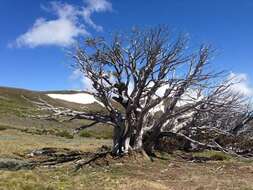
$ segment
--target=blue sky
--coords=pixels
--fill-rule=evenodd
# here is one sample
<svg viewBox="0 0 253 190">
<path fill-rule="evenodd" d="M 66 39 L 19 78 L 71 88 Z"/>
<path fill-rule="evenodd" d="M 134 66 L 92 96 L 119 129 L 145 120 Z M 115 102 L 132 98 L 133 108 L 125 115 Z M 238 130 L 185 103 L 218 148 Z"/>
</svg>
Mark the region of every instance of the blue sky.
<svg viewBox="0 0 253 190">
<path fill-rule="evenodd" d="M 209 43 L 219 50 L 213 64 L 218 69 L 231 71 L 233 75 L 237 76 L 244 81 L 237 87 L 253 96 L 253 62 L 252 58 L 253 48 L 253 0 L 247 0 L 131 0 L 66 0 L 60 1 L 38 0 L 27 0 L 23 1 L 17 0 L 1 0 L 0 5 L 0 22 L 1 26 L 0 35 L 0 86 L 8 86 L 40 90 L 73 89 L 82 88 L 85 81 L 81 81 L 73 72 L 70 67 L 71 60 L 66 54 L 66 49 L 74 43 L 80 36 L 95 35 L 107 36 L 111 32 L 128 30 L 133 26 L 155 26 L 161 24 L 168 25 L 172 31 L 177 32 L 189 33 L 190 37 L 190 46 L 197 47 L 203 42 Z"/>
</svg>

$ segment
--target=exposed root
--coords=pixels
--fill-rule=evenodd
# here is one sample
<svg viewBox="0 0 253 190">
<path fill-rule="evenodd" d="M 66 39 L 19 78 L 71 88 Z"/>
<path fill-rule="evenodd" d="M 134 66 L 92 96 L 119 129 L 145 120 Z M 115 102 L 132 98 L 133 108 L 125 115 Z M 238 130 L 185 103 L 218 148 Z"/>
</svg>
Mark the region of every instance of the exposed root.
<svg viewBox="0 0 253 190">
<path fill-rule="evenodd" d="M 77 161 L 76 164 L 77 164 L 75 168 L 75 172 L 76 171 L 80 169 L 84 167 L 83 166 L 90 164 L 97 161 L 99 159 L 105 159 L 108 154 L 111 154 L 111 152 L 104 152 L 102 153 L 97 153 L 91 158 L 87 160 L 87 159 Z M 107 159 L 106 161 L 106 165 L 108 165 L 109 164 Z"/>
<path fill-rule="evenodd" d="M 103 146 L 95 152 L 88 152 L 76 151 L 68 149 L 60 148 L 44 148 L 31 151 L 27 152 L 24 154 L 18 156 L 22 156 L 24 160 L 26 160 L 33 168 L 42 166 L 45 167 L 54 167 L 61 166 L 64 164 L 70 164 L 74 165 L 75 171 L 79 170 L 85 166 L 107 166 L 111 164 L 129 162 L 129 160 L 133 161 L 137 161 L 145 159 L 151 160 L 144 151 L 131 151 L 125 154 L 121 155 L 113 155 L 110 148 L 105 146 Z"/>
<path fill-rule="evenodd" d="M 75 162 L 75 161 L 83 159 L 85 157 L 89 157 L 94 153 L 78 151 L 74 151 L 69 149 L 63 149 L 55 148 L 47 147 L 49 148 L 44 148 L 31 151 L 23 155 L 22 157 L 26 159 L 34 166 L 57 166 L 57 165 L 66 163 L 71 162 Z"/>
</svg>

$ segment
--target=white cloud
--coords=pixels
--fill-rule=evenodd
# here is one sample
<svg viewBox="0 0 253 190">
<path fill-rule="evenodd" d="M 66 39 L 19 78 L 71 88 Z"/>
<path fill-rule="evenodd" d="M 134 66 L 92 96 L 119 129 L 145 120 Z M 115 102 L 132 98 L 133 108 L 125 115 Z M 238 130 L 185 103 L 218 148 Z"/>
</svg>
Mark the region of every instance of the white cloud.
<svg viewBox="0 0 253 190">
<path fill-rule="evenodd" d="M 62 18 L 56 20 L 46 21 L 43 19 L 37 19 L 35 23 L 31 29 L 30 29 L 24 34 L 17 38 L 16 43 L 17 47 L 25 46 L 32 47 L 36 47 L 42 45 L 48 45 L 67 46 L 73 44 L 75 37 L 76 37 L 82 34 L 87 35 L 88 33 L 82 28 L 77 26 L 70 20 Z"/>
<path fill-rule="evenodd" d="M 247 96 L 253 96 L 253 88 L 250 84 L 247 74 L 243 73 L 235 73 L 231 72 L 229 76 L 230 81 L 231 80 L 235 83 L 232 87 L 232 90 L 235 92 L 240 93 Z"/>
<path fill-rule="evenodd" d="M 88 78 L 84 76 L 81 78 L 81 81 L 85 90 L 90 92 L 94 91 L 94 89 L 92 85 L 92 81 Z"/>
<path fill-rule="evenodd" d="M 81 82 L 81 86 L 78 87 L 80 91 L 81 90 L 85 90 L 90 92 L 94 91 L 94 88 L 93 88 L 91 80 L 83 75 L 83 73 L 79 70 L 74 70 L 71 75 L 70 78 L 71 81 L 75 81 L 77 80 Z"/>
<path fill-rule="evenodd" d="M 88 24 L 98 31 L 101 31 L 102 29 L 102 27 L 98 25 L 95 24 L 91 18 L 92 13 L 97 12 L 99 12 L 112 11 L 112 7 L 111 3 L 105 0 L 87 0 L 85 1 L 87 5 L 88 6 L 84 7 L 83 6 L 82 15 L 86 23 Z"/>
<path fill-rule="evenodd" d="M 21 35 L 16 39 L 14 43 L 9 44 L 10 47 L 20 47 L 24 46 L 31 47 L 35 47 L 43 45 L 47 45 L 68 46 L 74 43 L 76 38 L 81 35 L 90 35 L 86 28 L 81 22 L 83 20 L 90 26 L 97 30 L 102 30 L 102 27 L 95 24 L 91 19 L 91 15 L 96 12 L 103 12 L 112 10 L 112 4 L 105 0 L 85 0 L 85 6 L 79 8 L 72 5 L 66 3 L 52 2 L 50 4 L 50 8 L 42 7 L 43 9 L 51 12 L 56 15 L 56 19 L 52 20 L 48 20 L 44 18 L 38 18 L 33 25 L 28 31 Z"/>
</svg>

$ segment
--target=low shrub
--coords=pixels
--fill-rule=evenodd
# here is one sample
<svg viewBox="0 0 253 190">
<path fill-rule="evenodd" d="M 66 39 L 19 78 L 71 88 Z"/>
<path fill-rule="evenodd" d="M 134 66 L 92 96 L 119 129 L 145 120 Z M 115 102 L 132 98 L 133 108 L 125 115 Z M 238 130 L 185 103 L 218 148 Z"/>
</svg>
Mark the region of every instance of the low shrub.
<svg viewBox="0 0 253 190">
<path fill-rule="evenodd" d="M 73 139 L 73 135 L 69 132 L 67 130 L 63 130 L 58 132 L 54 135 L 58 136 L 63 137 L 70 139 Z"/>
<path fill-rule="evenodd" d="M 194 153 L 194 156 L 198 157 L 202 157 L 209 158 L 211 160 L 217 160 L 221 161 L 228 160 L 232 159 L 232 156 L 220 151 L 207 150 L 207 151 L 200 152 Z"/>
<path fill-rule="evenodd" d="M 0 126 L 0 131 L 5 130 L 9 129 L 8 128 L 7 126 L 1 125 Z"/>
<path fill-rule="evenodd" d="M 101 131 L 89 130 L 84 130 L 80 132 L 79 136 L 82 137 L 90 138 L 103 139 L 112 139 L 113 134 L 112 133 L 111 131 L 105 130 Z"/>
</svg>

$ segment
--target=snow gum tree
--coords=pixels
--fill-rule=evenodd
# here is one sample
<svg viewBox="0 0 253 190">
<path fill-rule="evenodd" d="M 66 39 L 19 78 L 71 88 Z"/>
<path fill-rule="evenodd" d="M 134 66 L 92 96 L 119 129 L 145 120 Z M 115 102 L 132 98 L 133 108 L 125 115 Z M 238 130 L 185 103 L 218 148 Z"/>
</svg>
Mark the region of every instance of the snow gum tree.
<svg viewBox="0 0 253 190">
<path fill-rule="evenodd" d="M 176 117 L 203 103 L 206 98 L 199 98 L 206 90 L 208 83 L 220 74 L 211 72 L 208 70 L 210 50 L 209 46 L 202 45 L 197 52 L 190 52 L 187 48 L 187 39 L 181 36 L 176 39 L 171 35 L 166 27 L 157 27 L 144 30 L 135 29 L 128 36 L 124 35 L 115 35 L 112 39 L 107 41 L 102 38 L 90 38 L 86 40 L 84 45 L 80 45 L 75 51 L 74 56 L 76 62 L 76 66 L 83 74 L 87 80 L 91 81 L 93 88 L 93 95 L 102 102 L 109 114 L 100 119 L 101 122 L 105 122 L 110 124 L 114 127 L 113 150 L 113 154 L 121 154 L 126 152 L 130 149 L 137 150 L 145 150 L 148 154 L 152 153 L 155 143 L 160 133 L 166 125 Z M 144 136 L 148 131 L 150 134 L 147 141 L 144 144 Z M 181 106 L 177 106 L 183 103 L 186 96 L 188 99 L 188 103 Z M 190 91 L 198 92 L 193 98 L 189 94 Z M 161 113 L 159 115 L 154 114 L 158 108 Z"/>
<path fill-rule="evenodd" d="M 234 83 L 232 79 L 228 79 L 224 72 L 214 72 L 210 60 L 213 51 L 209 46 L 203 45 L 195 51 L 187 47 L 187 39 L 183 36 L 173 37 L 166 27 L 156 27 L 142 30 L 134 29 L 129 35 L 117 34 L 108 40 L 101 38 L 88 38 L 71 53 L 75 61 L 74 67 L 82 73 L 86 80 L 90 82 L 93 88 L 91 92 L 102 104 L 107 111 L 102 113 L 91 113 L 55 107 L 42 100 L 38 105 L 47 110 L 55 112 L 52 117 L 56 118 L 62 116 L 67 117 L 71 120 L 76 119 L 87 119 L 95 122 L 77 129 L 77 131 L 101 122 L 113 126 L 114 130 L 112 151 L 113 155 L 120 155 L 132 150 L 140 151 L 152 155 L 158 139 L 162 136 L 176 134 L 197 145 L 219 149 L 223 151 L 222 147 L 216 143 L 211 145 L 204 144 L 181 133 L 182 130 L 194 131 L 194 128 L 215 130 L 222 134 L 234 133 L 252 120 L 252 113 L 246 99 L 240 94 L 236 94 L 232 89 Z"/>
</svg>

